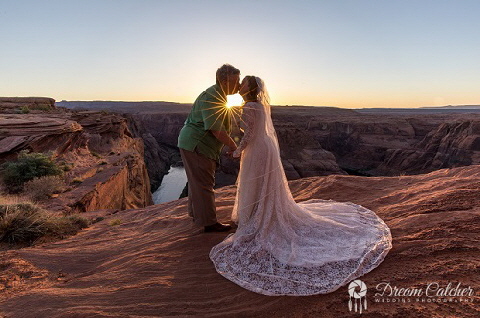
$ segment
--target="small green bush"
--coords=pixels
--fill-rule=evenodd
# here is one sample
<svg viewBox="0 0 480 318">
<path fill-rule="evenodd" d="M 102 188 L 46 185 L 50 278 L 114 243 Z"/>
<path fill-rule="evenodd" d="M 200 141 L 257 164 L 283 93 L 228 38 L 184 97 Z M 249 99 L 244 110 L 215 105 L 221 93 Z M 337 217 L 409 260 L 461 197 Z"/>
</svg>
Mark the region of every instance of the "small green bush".
<svg viewBox="0 0 480 318">
<path fill-rule="evenodd" d="M 62 169 L 56 165 L 49 154 L 37 153 L 30 153 L 26 150 L 22 150 L 19 154 L 17 160 L 4 163 L 0 167 L 3 173 L 3 181 L 6 187 L 6 190 L 11 193 L 17 193 L 22 191 L 25 182 L 32 180 L 35 178 L 50 175 L 59 175 L 63 174 Z"/>
<path fill-rule="evenodd" d="M 30 113 L 30 110 L 28 106 L 23 106 L 20 108 L 20 112 L 24 114 Z"/>
</svg>

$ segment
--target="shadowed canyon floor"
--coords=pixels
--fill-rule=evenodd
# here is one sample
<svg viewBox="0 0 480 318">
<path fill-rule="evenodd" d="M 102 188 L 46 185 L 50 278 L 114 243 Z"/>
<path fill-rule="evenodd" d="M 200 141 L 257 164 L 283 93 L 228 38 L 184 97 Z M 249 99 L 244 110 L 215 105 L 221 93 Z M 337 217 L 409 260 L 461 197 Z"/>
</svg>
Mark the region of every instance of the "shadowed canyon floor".
<svg viewBox="0 0 480 318">
<path fill-rule="evenodd" d="M 0 316 L 29 318 L 50 317 L 160 317 L 173 316 L 196 317 L 340 317 L 359 316 L 348 311 L 347 285 L 330 294 L 305 297 L 273 297 L 261 295 L 245 290 L 217 274 L 208 256 L 211 247 L 220 242 L 227 234 L 223 233 L 204 233 L 192 223 L 186 212 L 186 198 L 164 204 L 117 212 L 66 240 L 3 253 L 0 262 L 1 275 L 0 280 Z M 376 211 L 392 230 L 393 248 L 380 266 L 361 278 L 369 287 L 366 317 L 477 317 L 480 313 L 480 252 L 479 236 L 480 212 L 480 165 L 440 170 L 424 175 L 392 177 L 362 177 L 339 175 L 305 178 L 289 182 L 296 201 L 316 198 L 355 202 Z M 400 288 L 424 288 L 428 283 L 437 282 L 442 286 L 461 283 L 462 287 L 470 286 L 475 292 L 468 302 L 429 303 L 416 302 L 414 297 L 407 303 L 375 303 L 374 293 L 375 285 L 385 281 Z M 218 214 L 221 221 L 228 221 L 235 197 L 235 186 L 217 189 Z"/>
</svg>

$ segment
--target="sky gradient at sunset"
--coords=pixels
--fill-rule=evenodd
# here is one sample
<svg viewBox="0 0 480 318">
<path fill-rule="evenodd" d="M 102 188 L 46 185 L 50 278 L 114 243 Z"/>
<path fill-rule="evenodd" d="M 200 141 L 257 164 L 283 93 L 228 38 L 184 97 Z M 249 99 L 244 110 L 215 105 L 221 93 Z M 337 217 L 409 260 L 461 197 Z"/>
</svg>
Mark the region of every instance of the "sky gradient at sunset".
<svg viewBox="0 0 480 318">
<path fill-rule="evenodd" d="M 199 93 L 215 81 L 215 71 L 222 63 L 230 63 L 241 70 L 241 75 L 257 75 L 264 79 L 272 98 L 272 104 L 295 104 L 357 108 L 362 107 L 409 107 L 466 104 L 480 104 L 480 18 L 480 0 L 398 0 L 273 1 L 260 0 L 250 1 L 140 0 L 130 1 L 118 0 L 46 1 L 0 0 L 0 96 L 46 96 L 61 100 L 122 100 L 126 101 L 157 100 L 192 103 Z"/>
</svg>

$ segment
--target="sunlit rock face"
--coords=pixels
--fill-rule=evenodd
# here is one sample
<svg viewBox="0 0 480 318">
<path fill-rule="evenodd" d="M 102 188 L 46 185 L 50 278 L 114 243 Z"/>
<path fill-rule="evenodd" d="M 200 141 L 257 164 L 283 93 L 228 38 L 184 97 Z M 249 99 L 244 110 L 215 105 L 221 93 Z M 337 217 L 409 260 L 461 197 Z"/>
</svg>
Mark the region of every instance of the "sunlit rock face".
<svg viewBox="0 0 480 318">
<path fill-rule="evenodd" d="M 47 201 L 47 208 L 52 211 L 81 212 L 103 209 L 123 209 L 143 207 L 152 204 L 152 200 L 149 179 L 144 160 L 144 142 L 139 138 L 134 138 L 128 128 L 126 119 L 118 114 L 101 111 L 80 111 L 56 108 L 19 114 L 7 113 L 0 114 L 0 163 L 16 159 L 19 151 L 26 150 L 37 152 L 51 152 L 55 161 L 70 168 L 65 172 L 66 191 Z M 17 108 L 23 104 L 19 103 Z"/>
</svg>

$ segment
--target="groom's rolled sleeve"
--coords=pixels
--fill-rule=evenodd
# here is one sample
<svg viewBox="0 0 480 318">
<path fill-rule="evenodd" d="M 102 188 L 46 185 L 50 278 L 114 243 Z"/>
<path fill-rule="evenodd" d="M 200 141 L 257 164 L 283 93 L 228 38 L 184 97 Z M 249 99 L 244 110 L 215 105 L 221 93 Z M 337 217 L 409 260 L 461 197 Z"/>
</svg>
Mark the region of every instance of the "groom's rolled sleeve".
<svg viewBox="0 0 480 318">
<path fill-rule="evenodd" d="M 202 117 L 204 125 L 204 129 L 207 130 L 224 131 L 228 131 L 224 124 L 225 117 L 227 116 L 225 106 L 207 102 L 205 102 L 202 111 Z"/>
</svg>

